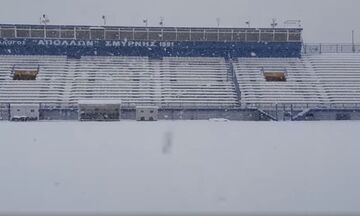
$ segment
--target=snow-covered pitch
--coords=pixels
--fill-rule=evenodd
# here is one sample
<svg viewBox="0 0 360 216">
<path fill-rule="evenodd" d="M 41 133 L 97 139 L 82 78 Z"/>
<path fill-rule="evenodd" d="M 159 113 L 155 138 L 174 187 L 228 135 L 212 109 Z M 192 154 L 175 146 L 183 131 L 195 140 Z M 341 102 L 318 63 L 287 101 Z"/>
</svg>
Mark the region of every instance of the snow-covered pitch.
<svg viewBox="0 0 360 216">
<path fill-rule="evenodd" d="M 128 121 L 106 123 L 92 122 L 42 122 L 26 123 L 0 122 L 0 213 L 5 212 L 43 211 L 48 212 L 124 212 L 128 213 L 155 212 L 267 212 L 328 213 L 341 212 L 360 213 L 360 122 L 224 122 L 219 121 L 164 121 L 147 123 Z"/>
</svg>

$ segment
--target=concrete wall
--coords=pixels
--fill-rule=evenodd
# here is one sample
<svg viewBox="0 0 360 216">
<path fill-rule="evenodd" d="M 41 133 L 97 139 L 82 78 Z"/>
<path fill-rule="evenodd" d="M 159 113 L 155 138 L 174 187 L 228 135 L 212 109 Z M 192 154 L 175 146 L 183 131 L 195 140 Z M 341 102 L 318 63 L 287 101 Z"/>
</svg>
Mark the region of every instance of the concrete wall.
<svg viewBox="0 0 360 216">
<path fill-rule="evenodd" d="M 0 120 L 9 120 L 10 118 L 10 111 L 9 104 L 0 104 Z"/>
<path fill-rule="evenodd" d="M 39 120 L 39 108 L 40 108 L 39 104 L 11 104 L 10 107 L 10 119 L 23 118 L 28 118 L 34 120 Z"/>
<path fill-rule="evenodd" d="M 207 120 L 213 118 L 224 118 L 229 120 L 240 121 L 269 121 L 270 119 L 256 110 L 186 110 L 165 110 L 159 109 L 159 120 Z M 307 121 L 338 120 L 342 120 L 338 117 L 348 117 L 352 120 L 360 120 L 360 110 L 356 111 L 336 110 L 315 110 L 310 112 L 303 117 L 298 119 L 300 121 Z M 40 109 L 40 120 L 78 120 L 78 109 L 69 109 L 65 110 L 57 109 Z M 130 120 L 136 120 L 136 109 L 122 109 L 121 114 L 121 119 Z M 0 120 L 8 120 L 9 110 L 5 107 L 1 110 L 0 106 Z"/>
<path fill-rule="evenodd" d="M 120 103 L 116 104 L 105 104 L 107 103 L 101 104 L 103 103 L 95 104 L 88 104 L 84 103 L 86 104 L 79 104 L 79 120 L 86 121 L 117 121 L 121 119 L 120 112 L 121 111 L 120 107 Z"/>
<path fill-rule="evenodd" d="M 136 120 L 139 121 L 157 121 L 158 119 L 158 113 L 159 108 L 157 107 L 153 107 L 140 106 L 136 107 Z"/>
<path fill-rule="evenodd" d="M 179 110 L 167 110 L 159 109 L 159 120 L 207 120 L 213 118 L 224 118 L 230 120 L 256 121 L 261 120 L 260 115 L 257 111 L 251 110 Z M 128 109 L 123 109 L 121 113 L 121 119 L 134 120 L 136 119 L 136 111 Z"/>
<path fill-rule="evenodd" d="M 360 120 L 360 110 L 315 110 L 310 112 L 301 119 L 299 120 L 311 120 L 315 121 L 328 120 Z"/>
<path fill-rule="evenodd" d="M 245 120 L 254 121 L 259 120 L 259 115 L 257 111 L 241 110 L 160 110 L 159 115 L 159 119 L 162 120 L 207 120 L 213 118 L 222 118 L 230 120 Z"/>
<path fill-rule="evenodd" d="M 53 109 L 49 110 L 45 109 L 44 110 L 40 110 L 40 120 L 78 120 L 78 110 L 74 110 L 68 109 L 70 110 Z"/>
</svg>

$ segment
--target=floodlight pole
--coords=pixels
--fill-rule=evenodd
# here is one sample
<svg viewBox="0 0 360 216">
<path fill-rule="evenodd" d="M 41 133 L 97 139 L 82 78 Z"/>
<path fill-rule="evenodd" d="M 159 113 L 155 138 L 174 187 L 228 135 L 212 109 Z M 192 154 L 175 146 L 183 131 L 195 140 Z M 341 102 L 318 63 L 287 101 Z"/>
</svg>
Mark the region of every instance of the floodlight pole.
<svg viewBox="0 0 360 216">
<path fill-rule="evenodd" d="M 160 23 L 159 23 L 161 27 L 164 27 L 164 17 L 160 17 Z"/>
<path fill-rule="evenodd" d="M 218 18 L 216 18 L 217 26 L 219 29 L 221 20 L 218 16 Z"/>
<path fill-rule="evenodd" d="M 272 28 L 276 28 L 278 24 L 275 18 L 273 18 L 272 21 L 271 26 Z"/>
<path fill-rule="evenodd" d="M 352 30 L 352 50 L 354 54 L 356 50 L 355 49 L 355 30 Z"/>
<path fill-rule="evenodd" d="M 49 17 L 45 14 L 43 14 L 41 18 L 40 16 L 40 24 L 44 24 L 44 37 L 45 39 L 47 35 L 46 34 L 46 30 L 47 24 L 51 21 L 47 18 Z"/>
<path fill-rule="evenodd" d="M 145 25 L 145 27 L 148 27 L 148 19 L 144 19 L 143 22 Z"/>
<path fill-rule="evenodd" d="M 47 38 L 46 27 L 46 23 L 45 21 L 44 28 L 44 38 Z"/>
<path fill-rule="evenodd" d="M 107 22 L 106 16 L 104 14 L 102 17 L 104 26 L 106 26 Z"/>
</svg>

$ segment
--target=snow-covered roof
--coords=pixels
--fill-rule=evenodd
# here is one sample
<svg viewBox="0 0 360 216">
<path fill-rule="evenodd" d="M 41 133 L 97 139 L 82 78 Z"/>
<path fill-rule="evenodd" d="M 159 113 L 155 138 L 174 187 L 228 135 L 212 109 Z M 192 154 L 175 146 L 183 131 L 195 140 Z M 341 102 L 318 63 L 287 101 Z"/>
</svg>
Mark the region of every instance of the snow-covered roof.
<svg viewBox="0 0 360 216">
<path fill-rule="evenodd" d="M 35 103 L 31 104 L 11 104 L 10 107 L 34 107 L 32 108 L 36 107 L 40 107 L 40 105 Z"/>
<path fill-rule="evenodd" d="M 100 100 L 79 100 L 78 102 L 79 106 L 80 104 L 83 105 L 99 105 L 103 104 L 114 105 L 119 105 L 121 104 L 121 100 L 104 100 L 98 99 Z"/>
<path fill-rule="evenodd" d="M 159 107 L 157 106 L 136 106 L 136 109 L 159 109 Z"/>
</svg>

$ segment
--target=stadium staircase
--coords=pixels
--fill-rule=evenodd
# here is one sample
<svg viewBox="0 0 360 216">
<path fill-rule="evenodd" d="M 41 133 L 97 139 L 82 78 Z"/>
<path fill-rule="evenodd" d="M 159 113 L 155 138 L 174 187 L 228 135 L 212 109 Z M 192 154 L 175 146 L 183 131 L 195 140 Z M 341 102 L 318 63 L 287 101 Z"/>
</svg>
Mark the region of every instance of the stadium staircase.
<svg viewBox="0 0 360 216">
<path fill-rule="evenodd" d="M 66 65 L 67 69 L 66 71 L 68 71 L 63 75 L 65 76 L 63 80 L 64 90 L 63 94 L 64 98 L 64 103 L 68 103 L 72 102 L 70 100 L 72 96 L 72 92 L 75 85 L 76 85 L 75 80 L 75 75 L 76 71 L 79 66 L 79 61 L 75 60 L 70 60 L 72 61 L 68 61 Z"/>
<path fill-rule="evenodd" d="M 152 74 L 153 81 L 154 83 L 153 87 L 154 93 L 153 97 L 154 99 L 154 105 L 161 107 L 162 85 L 161 87 L 161 72 L 160 70 L 162 62 L 161 60 L 153 59 L 149 59 L 149 69 Z"/>
<path fill-rule="evenodd" d="M 312 110 L 313 109 L 309 108 L 304 110 L 303 111 L 292 117 L 292 120 L 296 121 L 297 120 L 301 119 L 302 118 L 307 114 L 311 112 Z"/>
<path fill-rule="evenodd" d="M 265 111 L 259 108 L 260 109 L 257 109 L 260 114 L 264 116 L 273 121 L 278 121 L 279 119 L 277 114 L 279 113 L 272 111 Z"/>
<path fill-rule="evenodd" d="M 236 94 L 239 105 L 241 102 L 241 92 L 239 83 L 237 77 L 237 75 L 234 69 L 234 61 L 236 61 L 237 60 L 230 59 L 226 59 L 227 69 L 228 73 L 228 80 L 232 80 L 232 81 L 234 84 Z"/>
</svg>

